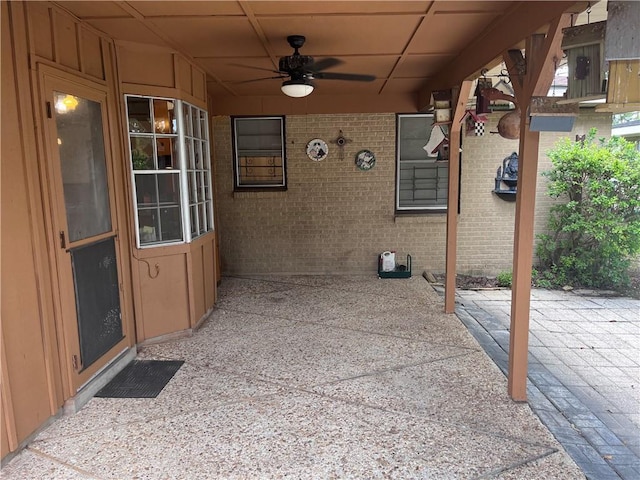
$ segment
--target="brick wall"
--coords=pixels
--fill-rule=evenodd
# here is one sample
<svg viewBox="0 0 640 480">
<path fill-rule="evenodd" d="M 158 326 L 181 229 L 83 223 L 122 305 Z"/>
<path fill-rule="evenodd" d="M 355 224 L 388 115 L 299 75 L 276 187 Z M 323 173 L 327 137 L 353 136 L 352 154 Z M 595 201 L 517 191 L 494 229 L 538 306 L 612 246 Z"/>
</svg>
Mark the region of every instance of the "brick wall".
<svg viewBox="0 0 640 480">
<path fill-rule="evenodd" d="M 361 115 L 294 115 L 286 117 L 287 178 L 288 190 L 283 192 L 233 192 L 233 168 L 230 117 L 213 118 L 216 200 L 222 269 L 227 274 L 301 273 L 318 274 L 375 273 L 378 253 L 392 248 L 402 255 L 410 253 L 413 259 L 413 272 L 418 275 L 425 269 L 444 271 L 446 215 L 442 214 L 394 217 L 395 173 L 395 114 L 365 114 Z M 461 214 L 459 218 L 458 271 L 462 273 L 494 273 L 511 268 L 515 204 L 501 200 L 491 193 L 497 168 L 505 156 L 518 149 L 518 143 L 488 133 L 483 137 L 464 137 L 464 146 L 461 187 Z M 310 161 L 305 152 L 306 143 L 313 138 L 323 138 L 329 145 L 329 156 L 321 162 Z M 610 126 L 610 116 L 589 113 L 580 117 L 576 130 L 583 131 L 593 124 L 603 135 Z M 361 171 L 354 164 L 355 153 L 366 148 L 376 154 L 376 166 L 368 171 Z M 559 134 L 542 134 L 541 139 L 541 167 L 547 168 L 549 164 L 544 154 L 551 146 Z M 341 129 L 348 142 L 341 160 L 338 147 L 333 142 Z M 491 114 L 487 130 L 495 130 L 500 114 Z M 547 210 L 550 202 L 540 200 L 537 215 Z M 544 191 L 543 181 L 539 183 L 540 198 Z"/>
<path fill-rule="evenodd" d="M 515 202 L 508 202 L 493 194 L 495 173 L 505 157 L 518 149 L 518 140 L 509 140 L 488 132 L 497 130 L 497 124 L 503 113 L 494 113 L 488 116 L 489 121 L 485 126 L 485 135 L 481 137 L 464 136 L 461 187 L 461 213 L 459 219 L 457 269 L 461 273 L 494 275 L 502 271 L 511 269 L 513 250 L 513 239 L 515 212 Z M 542 172 L 551 169 L 551 162 L 546 154 L 559 139 L 567 135 L 573 139 L 588 132 L 591 127 L 597 128 L 599 136 L 610 136 L 611 128 L 611 116 L 607 114 L 597 114 L 592 110 L 582 109 L 570 134 L 558 132 L 544 132 L 540 133 L 538 171 Z M 555 200 L 546 195 L 547 182 L 544 176 L 538 175 L 535 221 L 535 235 L 546 231 L 548 213 Z"/>
</svg>

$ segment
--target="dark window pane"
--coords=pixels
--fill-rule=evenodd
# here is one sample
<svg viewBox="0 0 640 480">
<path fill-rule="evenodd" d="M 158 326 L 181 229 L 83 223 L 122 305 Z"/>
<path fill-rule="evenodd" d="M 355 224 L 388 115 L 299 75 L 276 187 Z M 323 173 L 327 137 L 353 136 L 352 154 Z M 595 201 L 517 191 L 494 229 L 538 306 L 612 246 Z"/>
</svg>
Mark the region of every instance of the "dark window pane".
<svg viewBox="0 0 640 480">
<path fill-rule="evenodd" d="M 177 162 L 174 161 L 177 157 L 174 145 L 174 138 L 161 137 L 156 139 L 156 143 L 158 163 L 158 169 L 170 169 L 177 168 Z"/>
<path fill-rule="evenodd" d="M 177 207 L 164 207 L 160 209 L 161 238 L 163 241 L 182 240 L 182 226 L 179 206 Z"/>
<path fill-rule="evenodd" d="M 160 240 L 159 235 L 160 230 L 158 210 L 155 208 L 139 208 L 138 213 L 139 233 L 141 245 L 157 242 Z"/>
<path fill-rule="evenodd" d="M 198 206 L 193 204 L 190 208 L 191 230 L 192 235 L 197 236 L 199 232 L 198 219 Z"/>
<path fill-rule="evenodd" d="M 138 206 L 157 206 L 158 200 L 156 180 L 157 174 L 135 174 L 136 192 L 136 198 Z"/>
<path fill-rule="evenodd" d="M 148 98 L 132 97 L 128 97 L 127 101 L 128 117 L 129 131 L 133 133 L 152 133 L 151 122 L 150 101 Z"/>
<path fill-rule="evenodd" d="M 161 204 L 167 203 L 179 204 L 180 200 L 180 193 L 179 174 L 157 174 L 159 198 Z"/>
</svg>

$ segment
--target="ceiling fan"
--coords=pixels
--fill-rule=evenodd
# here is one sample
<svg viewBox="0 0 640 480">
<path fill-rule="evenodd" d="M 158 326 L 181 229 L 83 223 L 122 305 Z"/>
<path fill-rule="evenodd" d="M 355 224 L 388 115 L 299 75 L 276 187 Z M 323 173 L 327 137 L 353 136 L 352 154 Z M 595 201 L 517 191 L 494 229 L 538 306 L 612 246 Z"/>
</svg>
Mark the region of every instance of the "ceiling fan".
<svg viewBox="0 0 640 480">
<path fill-rule="evenodd" d="M 310 56 L 300 54 L 299 49 L 304 45 L 306 38 L 301 35 L 289 35 L 286 40 L 294 51 L 292 55 L 281 57 L 279 61 L 278 70 L 267 70 L 278 74 L 278 76 L 251 80 L 256 81 L 277 78 L 288 79 L 283 82 L 281 89 L 284 94 L 293 97 L 304 97 L 312 93 L 315 87 L 313 80 L 340 80 L 369 82 L 375 80 L 374 75 L 330 72 L 324 70 L 344 63 L 340 59 L 329 57 L 317 62 Z"/>
</svg>

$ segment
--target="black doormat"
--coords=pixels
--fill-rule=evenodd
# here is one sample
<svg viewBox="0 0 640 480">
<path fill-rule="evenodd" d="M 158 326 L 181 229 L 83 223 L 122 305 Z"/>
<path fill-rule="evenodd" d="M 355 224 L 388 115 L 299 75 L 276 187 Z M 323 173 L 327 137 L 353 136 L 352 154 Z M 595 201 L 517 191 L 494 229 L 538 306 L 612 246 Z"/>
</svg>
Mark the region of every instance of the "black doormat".
<svg viewBox="0 0 640 480">
<path fill-rule="evenodd" d="M 107 398 L 156 398 L 185 361 L 179 360 L 173 361 L 140 360 L 134 360 L 119 373 L 104 387 L 95 395 L 96 397 Z"/>
</svg>

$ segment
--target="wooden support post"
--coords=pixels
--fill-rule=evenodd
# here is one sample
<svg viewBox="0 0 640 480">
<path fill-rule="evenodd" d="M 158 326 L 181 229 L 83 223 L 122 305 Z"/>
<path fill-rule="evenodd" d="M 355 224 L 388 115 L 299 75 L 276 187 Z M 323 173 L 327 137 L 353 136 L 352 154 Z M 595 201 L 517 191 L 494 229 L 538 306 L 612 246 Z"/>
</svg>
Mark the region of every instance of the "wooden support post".
<svg viewBox="0 0 640 480">
<path fill-rule="evenodd" d="M 529 315 L 530 311 L 531 276 L 533 257 L 534 235 L 534 222 L 539 146 L 539 132 L 530 132 L 528 109 L 533 95 L 545 95 L 549 88 L 553 77 L 554 67 L 561 55 L 560 46 L 563 28 L 569 25 L 570 17 L 565 14 L 552 21 L 546 37 L 535 33 L 527 38 L 525 49 L 526 73 L 518 70 L 519 62 L 515 52 L 505 54 L 505 61 L 511 77 L 518 77 L 518 82 L 513 82 L 517 100 L 521 110 L 518 181 L 514 238 L 513 267 L 508 383 L 508 392 L 512 399 L 518 401 L 526 401 L 527 396 Z"/>
<path fill-rule="evenodd" d="M 460 140 L 460 131 L 450 131 L 448 186 L 447 216 L 446 237 L 445 283 L 445 313 L 453 313 L 455 309 L 456 273 L 457 247 L 457 237 L 458 199 L 459 190 L 460 158 L 459 150 Z"/>
<path fill-rule="evenodd" d="M 528 343 L 531 281 L 531 274 L 533 255 L 534 229 L 534 215 L 537 177 L 539 132 L 530 132 L 529 127 L 529 117 L 523 113 L 521 120 L 519 154 L 518 188 L 516 196 L 516 210 L 514 240 L 510 335 L 508 386 L 508 392 L 512 399 L 518 401 L 527 401 Z"/>
<path fill-rule="evenodd" d="M 458 95 L 454 108 L 449 136 L 449 161 L 448 184 L 447 215 L 445 293 L 445 313 L 451 313 L 455 312 L 455 289 L 457 246 L 457 226 L 459 199 L 460 161 L 461 121 L 464 116 L 473 81 L 463 81 L 458 91 Z"/>
</svg>

